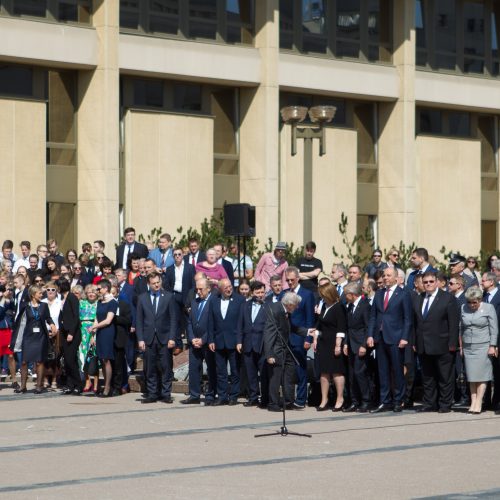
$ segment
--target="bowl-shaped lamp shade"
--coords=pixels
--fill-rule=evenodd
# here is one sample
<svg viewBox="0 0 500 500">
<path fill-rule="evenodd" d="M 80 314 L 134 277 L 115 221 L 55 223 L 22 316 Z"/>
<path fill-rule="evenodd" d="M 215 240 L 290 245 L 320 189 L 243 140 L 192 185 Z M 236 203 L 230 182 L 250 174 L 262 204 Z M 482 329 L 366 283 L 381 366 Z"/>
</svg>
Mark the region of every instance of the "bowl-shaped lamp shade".
<svg viewBox="0 0 500 500">
<path fill-rule="evenodd" d="M 336 112 L 336 107 L 323 105 L 320 105 L 309 108 L 309 117 L 313 123 L 328 123 L 332 121 Z"/>
<path fill-rule="evenodd" d="M 282 108 L 280 112 L 283 122 L 292 124 L 302 122 L 306 118 L 307 112 L 307 107 L 301 106 L 289 106 Z"/>
</svg>

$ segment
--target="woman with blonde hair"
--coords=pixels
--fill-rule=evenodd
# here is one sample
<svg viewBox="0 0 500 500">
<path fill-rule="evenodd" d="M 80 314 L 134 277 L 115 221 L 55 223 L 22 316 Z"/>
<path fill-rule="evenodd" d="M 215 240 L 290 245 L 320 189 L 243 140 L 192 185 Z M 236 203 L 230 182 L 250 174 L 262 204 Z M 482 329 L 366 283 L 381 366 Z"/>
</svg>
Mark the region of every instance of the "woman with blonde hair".
<svg viewBox="0 0 500 500">
<path fill-rule="evenodd" d="M 91 345 L 91 341 L 93 334 L 91 331 L 96 315 L 98 294 L 97 293 L 97 286 L 90 284 L 85 287 L 84 294 L 84 298 L 80 300 L 79 313 L 80 311 L 81 333 L 81 340 L 78 357 L 79 361 L 80 371 L 84 372 L 85 361 L 86 361 Z M 83 392 L 92 392 L 97 393 L 98 389 L 99 379 L 98 375 L 93 375 L 93 385 L 89 373 L 84 373 L 85 377 L 85 384 Z"/>
</svg>

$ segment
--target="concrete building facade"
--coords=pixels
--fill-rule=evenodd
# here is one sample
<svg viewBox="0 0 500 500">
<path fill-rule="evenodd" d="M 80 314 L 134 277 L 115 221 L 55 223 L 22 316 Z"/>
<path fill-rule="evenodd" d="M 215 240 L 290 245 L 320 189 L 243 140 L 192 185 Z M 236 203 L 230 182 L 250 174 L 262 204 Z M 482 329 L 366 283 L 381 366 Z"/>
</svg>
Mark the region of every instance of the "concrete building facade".
<svg viewBox="0 0 500 500">
<path fill-rule="evenodd" d="M 0 139 L 1 207 L 4 217 L 0 238 L 39 242 L 55 236 L 63 249 L 101 238 L 110 246 L 119 241 L 121 230 L 130 224 L 143 233 L 160 226 L 173 232 L 178 227 L 196 226 L 226 203 L 245 202 L 256 206 L 258 238 L 293 241 L 300 246 L 308 234 L 317 242 L 320 257 L 330 262 L 332 245 L 343 248 L 338 226 L 342 212 L 348 217 L 350 235 L 370 229 L 379 247 L 415 242 L 437 254 L 442 245 L 469 254 L 500 247 L 498 177 L 500 93 L 500 58 L 498 53 L 500 6 L 496 0 L 121 0 L 0 0 Z M 291 155 L 291 126 L 281 122 L 279 108 L 289 105 L 321 105 L 336 105 L 337 113 L 326 129 L 326 155 L 319 155 L 319 141 L 313 139 L 312 150 L 299 138 L 296 155 Z M 307 177 L 313 187 L 310 194 L 303 182 Z M 310 210 L 310 222 L 303 217 L 304 210 Z"/>
</svg>

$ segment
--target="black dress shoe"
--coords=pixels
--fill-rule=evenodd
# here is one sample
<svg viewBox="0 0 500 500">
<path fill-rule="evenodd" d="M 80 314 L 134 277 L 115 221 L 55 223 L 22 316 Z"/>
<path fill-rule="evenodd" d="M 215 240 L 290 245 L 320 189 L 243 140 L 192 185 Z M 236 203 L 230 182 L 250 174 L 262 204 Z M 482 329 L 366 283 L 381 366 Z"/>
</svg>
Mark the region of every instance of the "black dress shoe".
<svg viewBox="0 0 500 500">
<path fill-rule="evenodd" d="M 14 393 L 19 394 L 23 394 L 27 392 L 27 388 L 23 388 L 19 387 L 14 390 Z"/>
<path fill-rule="evenodd" d="M 235 406 L 239 404 L 237 400 L 235 399 L 231 399 L 230 401 L 229 399 L 228 405 L 231 406 Z"/>
<path fill-rule="evenodd" d="M 141 404 L 150 404 L 155 403 L 159 400 L 152 398 L 145 398 L 141 400 Z"/>
<path fill-rule="evenodd" d="M 378 407 L 371 410 L 370 409 L 370 413 L 379 413 L 393 410 L 393 406 L 390 404 L 380 404 Z"/>
<path fill-rule="evenodd" d="M 435 412 L 437 411 L 436 408 L 429 406 L 421 406 L 416 409 L 416 412 L 420 413 L 431 412 Z"/>
<path fill-rule="evenodd" d="M 243 403 L 244 408 L 245 407 L 250 407 L 259 406 L 259 402 L 257 401 L 247 401 Z"/>
<path fill-rule="evenodd" d="M 369 411 L 369 405 L 367 404 L 361 404 L 356 410 L 357 413 L 365 413 Z"/>
<path fill-rule="evenodd" d="M 160 401 L 160 402 L 168 404 L 171 404 L 175 401 L 170 397 L 165 397 L 158 400 Z"/>
<path fill-rule="evenodd" d="M 297 408 L 295 408 L 293 403 L 288 403 L 285 405 L 285 409 L 288 410 L 293 410 Z"/>
<path fill-rule="evenodd" d="M 273 412 L 282 412 L 282 408 L 275 406 L 268 406 L 267 409 L 268 411 Z"/>
<path fill-rule="evenodd" d="M 213 400 L 209 400 L 205 399 L 204 402 L 204 406 L 213 406 L 215 405 L 215 401 Z"/>
<path fill-rule="evenodd" d="M 340 412 L 344 411 L 344 407 L 343 405 L 339 407 L 334 407 L 332 408 L 332 412 Z"/>
<path fill-rule="evenodd" d="M 63 389 L 62 394 L 65 395 L 71 395 L 73 393 L 73 389 L 68 388 L 64 388 L 66 389 Z"/>
<path fill-rule="evenodd" d="M 458 408 L 469 407 L 470 405 L 470 401 L 466 399 L 461 399 L 453 404 L 452 407 L 453 408 Z"/>
<path fill-rule="evenodd" d="M 395 403 L 393 407 L 393 412 L 398 413 L 403 411 L 403 404 L 401 403 Z"/>
<path fill-rule="evenodd" d="M 318 412 L 326 411 L 330 410 L 329 409 L 328 405 L 324 405 L 326 406 L 317 406 L 316 409 Z"/>
<path fill-rule="evenodd" d="M 229 405 L 229 401 L 226 399 L 218 399 L 214 402 L 213 406 L 218 406 Z"/>
<path fill-rule="evenodd" d="M 198 398 L 194 398 L 190 397 L 186 399 L 180 401 L 181 404 L 200 404 L 200 399 Z M 205 404 L 206 406 L 206 402 L 205 400 Z"/>
<path fill-rule="evenodd" d="M 438 413 L 450 413 L 451 411 L 452 410 L 448 407 L 442 407 L 444 408 L 439 408 Z"/>
<path fill-rule="evenodd" d="M 405 400 L 404 403 L 404 408 L 406 409 L 410 409 L 414 407 L 414 402 L 411 400 Z"/>
<path fill-rule="evenodd" d="M 344 412 L 355 412 L 357 410 L 358 406 L 359 405 L 353 404 L 352 404 L 348 407 L 343 409 Z"/>
</svg>

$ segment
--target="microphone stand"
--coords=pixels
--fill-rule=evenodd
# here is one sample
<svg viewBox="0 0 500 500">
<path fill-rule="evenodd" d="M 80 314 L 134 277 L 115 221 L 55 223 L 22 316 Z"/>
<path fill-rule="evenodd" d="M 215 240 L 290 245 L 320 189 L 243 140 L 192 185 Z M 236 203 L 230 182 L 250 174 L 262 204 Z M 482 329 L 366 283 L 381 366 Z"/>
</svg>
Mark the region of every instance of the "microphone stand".
<svg viewBox="0 0 500 500">
<path fill-rule="evenodd" d="M 281 375 L 282 401 L 282 417 L 283 415 L 282 425 L 279 431 L 277 430 L 273 432 L 253 435 L 256 438 L 260 437 L 279 436 L 286 436 L 291 435 L 301 437 L 307 437 L 311 439 L 312 435 L 308 434 L 289 431 L 286 425 L 286 404 L 284 391 L 285 383 L 285 362 L 286 354 L 285 349 L 288 351 L 297 366 L 299 366 L 299 363 L 277 325 L 269 308 L 266 308 L 267 316 L 271 323 L 283 347 L 282 354 L 282 371 Z M 265 361 L 267 364 L 267 359 Z"/>
</svg>

